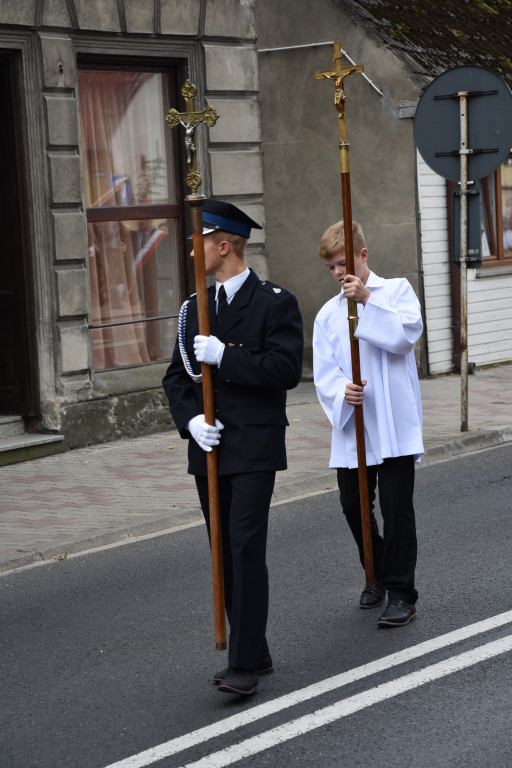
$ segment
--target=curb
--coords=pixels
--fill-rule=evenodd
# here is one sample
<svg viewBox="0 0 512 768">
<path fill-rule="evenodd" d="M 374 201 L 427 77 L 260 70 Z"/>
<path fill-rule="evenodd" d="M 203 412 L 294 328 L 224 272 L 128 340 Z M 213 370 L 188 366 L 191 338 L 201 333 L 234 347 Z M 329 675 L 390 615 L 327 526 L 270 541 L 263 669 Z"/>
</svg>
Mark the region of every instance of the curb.
<svg viewBox="0 0 512 768">
<path fill-rule="evenodd" d="M 163 517 L 153 518 L 141 523 L 125 527 L 112 529 L 104 533 L 84 539 L 79 539 L 42 550 L 26 550 L 20 556 L 0 563 L 0 574 L 10 571 L 39 563 L 46 563 L 65 560 L 68 555 L 75 555 L 105 546 L 126 543 L 136 538 L 152 534 L 168 532 L 193 525 L 203 524 L 204 520 L 200 507 L 182 508 L 171 514 Z"/>
<path fill-rule="evenodd" d="M 143 523 L 111 530 L 86 539 L 78 540 L 43 550 L 29 550 L 12 559 L 0 563 L 0 575 L 35 564 L 53 562 L 66 559 L 68 555 L 75 555 L 105 546 L 126 543 L 138 537 L 153 534 L 161 534 L 192 525 L 204 524 L 200 507 L 174 507 L 172 513 L 163 517 L 151 518 Z M 425 446 L 425 453 L 420 467 L 459 457 L 477 451 L 500 446 L 512 441 L 512 427 L 506 426 L 497 429 L 466 433 L 443 442 L 433 443 Z M 271 505 L 279 504 L 310 493 L 317 493 L 337 490 L 336 472 L 332 469 L 325 473 L 315 474 L 300 480 L 276 485 Z"/>
<path fill-rule="evenodd" d="M 512 427 L 506 426 L 497 429 L 464 433 L 461 435 L 443 442 L 435 443 L 425 446 L 425 453 L 422 462 L 423 465 L 427 465 L 452 458 L 456 458 L 468 453 L 500 446 L 512 441 Z"/>
</svg>

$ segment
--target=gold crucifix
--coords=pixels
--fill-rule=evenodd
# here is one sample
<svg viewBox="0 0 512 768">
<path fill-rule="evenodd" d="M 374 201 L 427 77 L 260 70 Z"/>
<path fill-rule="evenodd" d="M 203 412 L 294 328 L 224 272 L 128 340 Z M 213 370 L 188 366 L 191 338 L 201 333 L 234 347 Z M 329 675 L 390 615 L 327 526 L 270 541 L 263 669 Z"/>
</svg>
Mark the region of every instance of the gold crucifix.
<svg viewBox="0 0 512 768">
<path fill-rule="evenodd" d="M 346 99 L 343 87 L 344 78 L 349 75 L 363 72 L 363 65 L 357 65 L 346 67 L 342 67 L 342 54 L 340 42 L 334 42 L 334 54 L 335 70 L 315 72 L 315 79 L 319 80 L 324 79 L 330 79 L 335 81 L 335 106 L 338 113 L 340 140 L 340 145 L 346 142 L 347 131 L 346 126 L 345 103 Z"/>
<path fill-rule="evenodd" d="M 187 154 L 187 158 L 188 172 L 185 181 L 195 195 L 198 187 L 202 184 L 202 179 L 197 170 L 197 166 L 196 147 L 194 143 L 194 134 L 197 127 L 200 122 L 204 122 L 208 127 L 213 127 L 220 116 L 212 106 L 208 106 L 199 112 L 194 112 L 194 102 L 197 91 L 196 87 L 188 78 L 186 82 L 182 87 L 181 92 L 186 102 L 186 113 L 180 113 L 174 108 L 170 109 L 165 119 L 169 126 L 173 128 L 180 124 L 185 128 L 185 146 Z"/>
</svg>

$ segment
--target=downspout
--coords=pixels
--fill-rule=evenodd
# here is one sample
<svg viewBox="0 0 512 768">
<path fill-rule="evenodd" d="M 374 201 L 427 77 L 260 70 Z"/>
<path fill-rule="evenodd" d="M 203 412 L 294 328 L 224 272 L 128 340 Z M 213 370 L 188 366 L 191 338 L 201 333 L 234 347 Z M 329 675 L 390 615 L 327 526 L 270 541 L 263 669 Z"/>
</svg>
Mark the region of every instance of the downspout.
<svg viewBox="0 0 512 768">
<path fill-rule="evenodd" d="M 450 263 L 451 326 L 452 332 L 452 365 L 455 372 L 460 373 L 461 367 L 461 347 L 460 343 L 461 333 L 461 290 L 460 271 L 455 265 L 453 257 L 454 253 L 453 222 L 453 196 L 458 183 L 451 180 L 446 180 L 448 232 Z"/>
<path fill-rule="evenodd" d="M 418 287 L 424 331 L 421 338 L 419 354 L 419 363 L 418 367 L 421 378 L 426 378 L 430 376 L 428 333 L 428 328 L 426 320 L 426 306 L 424 277 L 422 244 L 421 231 L 421 215 L 419 201 L 419 183 L 417 153 L 415 146 L 413 146 L 414 156 L 415 184 L 416 235 L 417 251 Z"/>
</svg>

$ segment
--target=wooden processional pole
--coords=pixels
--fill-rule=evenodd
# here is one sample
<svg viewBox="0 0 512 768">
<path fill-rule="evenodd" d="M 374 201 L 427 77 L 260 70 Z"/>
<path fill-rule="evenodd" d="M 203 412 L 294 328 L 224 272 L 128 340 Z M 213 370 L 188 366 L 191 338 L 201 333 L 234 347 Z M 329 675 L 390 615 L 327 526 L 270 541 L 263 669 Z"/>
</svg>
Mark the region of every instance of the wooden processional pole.
<svg viewBox="0 0 512 768">
<path fill-rule="evenodd" d="M 340 140 L 339 144 L 345 248 L 346 268 L 347 274 L 354 275 L 354 253 L 353 248 L 349 145 L 347 138 L 345 106 L 346 99 L 343 88 L 344 78 L 349 75 L 363 72 L 363 65 L 342 67 L 342 52 L 340 42 L 334 42 L 334 70 L 315 72 L 315 80 L 328 79 L 335 81 L 335 105 L 338 115 Z M 374 586 L 374 570 L 369 501 L 363 413 L 363 405 L 354 406 L 355 418 L 361 514 L 366 582 L 367 586 Z M 357 311 L 357 303 L 352 299 L 348 299 L 348 318 L 350 338 L 353 383 L 361 385 L 359 342 L 355 335 L 358 320 Z"/>
<path fill-rule="evenodd" d="M 197 170 L 196 146 L 194 142 L 194 133 L 199 123 L 203 122 L 211 128 L 220 116 L 213 107 L 209 106 L 199 112 L 194 112 L 194 100 L 198 89 L 188 79 L 181 90 L 186 102 L 187 112 L 179 113 L 174 109 L 170 109 L 165 119 L 171 128 L 181 124 L 185 129 L 185 142 L 188 170 L 186 182 L 192 191 L 185 199 L 190 209 L 193 240 L 195 279 L 197 296 L 199 334 L 209 336 L 210 332 L 205 264 L 202 208 L 206 197 L 196 192 L 203 180 Z M 213 446 L 211 452 L 206 452 L 207 466 L 211 547 L 216 650 L 223 650 L 227 649 L 223 566 L 218 484 L 218 463 L 217 448 Z M 202 381 L 205 421 L 211 425 L 215 425 L 215 406 L 214 402 L 212 369 L 210 365 L 201 362 Z"/>
</svg>

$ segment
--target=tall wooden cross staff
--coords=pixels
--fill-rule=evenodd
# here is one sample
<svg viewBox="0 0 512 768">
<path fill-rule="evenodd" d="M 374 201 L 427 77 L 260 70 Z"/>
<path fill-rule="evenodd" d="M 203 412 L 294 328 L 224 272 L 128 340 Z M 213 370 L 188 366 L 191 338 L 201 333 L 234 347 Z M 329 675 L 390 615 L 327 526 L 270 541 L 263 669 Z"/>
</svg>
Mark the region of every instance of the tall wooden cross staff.
<svg viewBox="0 0 512 768">
<path fill-rule="evenodd" d="M 345 106 L 346 98 L 343 87 L 345 77 L 355 73 L 363 73 L 363 65 L 342 67 L 342 54 L 340 42 L 334 42 L 334 70 L 315 72 L 315 80 L 327 79 L 333 80 L 335 85 L 335 95 L 334 102 L 338 114 L 340 161 L 346 268 L 347 274 L 354 274 L 354 253 L 353 249 L 349 145 L 347 137 Z M 358 465 L 358 471 L 366 583 L 369 587 L 374 585 L 374 570 L 369 503 L 363 413 L 363 406 L 354 406 Z M 353 383 L 361 385 L 359 346 L 358 340 L 355 335 L 358 320 L 356 302 L 352 299 L 348 299 L 348 318 L 350 337 Z"/>
<path fill-rule="evenodd" d="M 174 109 L 170 109 L 165 119 L 171 128 L 181 125 L 185 128 L 185 142 L 188 170 L 186 182 L 193 192 L 185 198 L 190 208 L 193 238 L 195 278 L 197 298 L 199 334 L 209 336 L 210 332 L 206 278 L 202 214 L 202 208 L 206 197 L 196 192 L 203 180 L 197 170 L 196 146 L 194 142 L 194 134 L 199 123 L 203 122 L 211 128 L 220 116 L 213 107 L 209 106 L 198 112 L 194 111 L 194 104 L 197 88 L 188 79 L 181 90 L 186 102 L 186 113 L 179 113 Z M 227 648 L 222 552 L 218 484 L 218 461 L 217 450 L 214 446 L 211 452 L 207 452 L 207 465 L 212 566 L 216 650 L 223 650 Z M 201 362 L 203 396 L 205 415 L 205 421 L 211 425 L 215 425 L 215 406 L 214 402 L 212 369 L 210 365 Z"/>
</svg>

